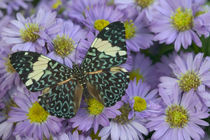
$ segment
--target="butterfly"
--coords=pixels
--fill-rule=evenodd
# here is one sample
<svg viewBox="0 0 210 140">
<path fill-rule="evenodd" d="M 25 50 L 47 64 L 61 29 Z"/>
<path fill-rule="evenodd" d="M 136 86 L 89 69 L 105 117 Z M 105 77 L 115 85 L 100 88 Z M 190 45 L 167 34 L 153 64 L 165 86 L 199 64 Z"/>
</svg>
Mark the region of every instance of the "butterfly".
<svg viewBox="0 0 210 140">
<path fill-rule="evenodd" d="M 125 37 L 125 28 L 123 23 L 119 21 L 110 24 L 103 29 L 97 36 L 90 47 L 84 59 L 80 65 L 76 64 L 73 64 L 72 69 L 56 61 L 38 53 L 34 52 L 24 51 L 16 52 L 10 55 L 10 61 L 15 70 L 17 71 L 21 79 L 29 91 L 33 92 L 42 91 L 44 92 L 38 97 L 38 101 L 41 106 L 48 112 L 52 115 L 58 117 L 67 118 L 71 118 L 75 115 L 79 108 L 83 93 L 88 95 L 96 99 L 102 103 L 106 107 L 113 106 L 117 101 L 121 100 L 121 98 L 125 93 L 126 88 L 127 90 L 129 79 L 129 75 L 126 69 L 118 66 L 126 62 L 127 58 L 127 53 Z"/>
</svg>

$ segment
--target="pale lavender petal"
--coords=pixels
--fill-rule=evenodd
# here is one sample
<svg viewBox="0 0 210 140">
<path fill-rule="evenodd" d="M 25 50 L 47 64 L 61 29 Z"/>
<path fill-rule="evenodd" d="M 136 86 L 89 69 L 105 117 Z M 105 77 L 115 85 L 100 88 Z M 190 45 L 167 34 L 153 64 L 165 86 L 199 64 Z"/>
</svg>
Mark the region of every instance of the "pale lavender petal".
<svg viewBox="0 0 210 140">
<path fill-rule="evenodd" d="M 110 132 L 111 128 L 110 126 L 106 126 L 108 127 L 103 127 L 99 133 L 99 136 L 103 137 L 104 136 L 108 134 Z"/>
<path fill-rule="evenodd" d="M 179 56 L 178 55 L 175 59 L 175 64 L 179 67 L 180 71 L 180 73 L 185 73 L 187 70 L 186 65 L 184 61 L 185 60 L 181 60 L 183 59 Z"/>
<path fill-rule="evenodd" d="M 120 133 L 116 123 L 112 123 L 111 134 L 111 139 L 116 140 L 114 139 L 118 140 L 120 136 Z"/>
<path fill-rule="evenodd" d="M 190 127 L 190 126 L 186 126 L 185 128 L 184 126 L 184 129 L 188 134 L 190 136 L 194 139 L 200 139 L 200 136 L 194 131 L 195 130 Z"/>
<path fill-rule="evenodd" d="M 187 69 L 188 70 L 192 70 L 193 68 L 192 69 L 193 63 L 193 53 L 189 53 L 188 52 L 186 61 Z"/>
<path fill-rule="evenodd" d="M 183 134 L 185 140 L 191 140 L 190 135 L 184 130 L 182 130 L 182 134 Z"/>
<path fill-rule="evenodd" d="M 175 50 L 178 52 L 180 50 L 181 46 L 181 40 L 180 35 L 179 33 L 175 41 Z"/>
<path fill-rule="evenodd" d="M 191 32 L 193 41 L 195 42 L 198 47 L 201 47 L 202 46 L 202 42 L 201 41 L 195 32 L 191 31 L 189 32 Z"/>
<path fill-rule="evenodd" d="M 141 124 L 134 121 L 133 120 L 130 124 L 136 129 L 145 135 L 149 134 L 148 133 L 148 130 L 142 125 Z"/>
<path fill-rule="evenodd" d="M 200 53 L 196 55 L 193 62 L 193 71 L 194 69 L 197 73 L 199 71 L 201 64 L 203 60 L 203 55 L 205 54 Z"/>
</svg>

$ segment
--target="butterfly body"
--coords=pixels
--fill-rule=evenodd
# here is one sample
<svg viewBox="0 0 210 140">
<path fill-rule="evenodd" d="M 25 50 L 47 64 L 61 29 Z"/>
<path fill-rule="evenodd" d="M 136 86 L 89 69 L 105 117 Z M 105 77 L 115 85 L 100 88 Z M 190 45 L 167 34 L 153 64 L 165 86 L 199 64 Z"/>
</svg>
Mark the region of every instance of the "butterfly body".
<svg viewBox="0 0 210 140">
<path fill-rule="evenodd" d="M 85 85 L 86 82 L 85 77 L 83 70 L 78 66 L 80 65 L 74 64 L 73 65 L 73 77 L 80 83 L 78 84 Z"/>
<path fill-rule="evenodd" d="M 39 91 L 43 91 L 43 95 L 39 96 L 39 101 L 40 105 L 52 115 L 65 118 L 70 118 L 74 116 L 79 108 L 83 92 L 87 92 L 91 97 L 95 98 L 107 107 L 114 105 L 124 95 L 128 85 L 129 77 L 128 72 L 123 68 L 118 66 L 126 62 L 127 57 L 127 53 L 125 39 L 125 31 L 124 24 L 120 22 L 114 22 L 107 26 L 99 33 L 94 41 L 90 47 L 83 61 L 80 65 L 75 64 L 70 68 L 54 60 L 40 54 L 33 52 L 28 52 L 24 51 L 11 54 L 10 60 L 12 65 L 19 74 L 21 79 L 28 89 L 33 92 Z"/>
</svg>

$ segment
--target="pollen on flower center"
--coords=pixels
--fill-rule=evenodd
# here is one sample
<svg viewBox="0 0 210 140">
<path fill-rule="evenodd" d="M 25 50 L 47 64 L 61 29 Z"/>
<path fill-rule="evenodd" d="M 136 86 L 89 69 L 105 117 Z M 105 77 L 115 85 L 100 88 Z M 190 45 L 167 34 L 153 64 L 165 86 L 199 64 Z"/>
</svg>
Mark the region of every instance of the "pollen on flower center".
<svg viewBox="0 0 210 140">
<path fill-rule="evenodd" d="M 186 92 L 190 91 L 192 88 L 197 89 L 197 88 L 201 83 L 199 76 L 194 72 L 193 71 L 189 71 L 180 78 L 179 85 L 182 90 Z"/>
<path fill-rule="evenodd" d="M 118 122 L 116 123 L 124 124 L 128 122 L 129 121 L 128 117 L 129 113 L 131 110 L 130 106 L 128 105 L 130 104 L 125 104 L 119 109 L 121 113 L 122 114 L 113 119 L 113 121 Z"/>
<path fill-rule="evenodd" d="M 10 73 L 12 73 L 16 72 L 12 65 L 11 64 L 10 59 L 9 58 L 5 58 L 6 62 L 5 63 L 6 71 Z"/>
<path fill-rule="evenodd" d="M 94 28 L 99 31 L 100 31 L 108 25 L 109 25 L 110 22 L 106 20 L 102 19 L 98 19 L 100 20 L 96 20 L 94 24 Z"/>
<path fill-rule="evenodd" d="M 56 54 L 57 54 L 62 57 L 65 57 L 71 53 L 74 49 L 74 41 L 70 38 L 64 35 L 60 37 L 59 34 L 53 41 L 54 47 Z"/>
<path fill-rule="evenodd" d="M 143 8 L 145 8 L 152 4 L 154 1 L 155 0 L 136 0 L 137 5 L 138 5 Z"/>
<path fill-rule="evenodd" d="M 186 9 L 184 10 L 180 7 L 176 9 L 176 11 L 173 16 L 171 16 L 172 23 L 175 28 L 179 31 L 183 31 L 191 29 L 193 26 L 193 19 L 192 10 L 190 9 Z"/>
<path fill-rule="evenodd" d="M 49 113 L 46 111 L 44 109 L 38 102 L 34 102 L 36 103 L 33 103 L 32 107 L 29 109 L 29 113 L 27 114 L 28 118 L 29 119 L 31 123 L 42 123 L 46 121 L 48 117 Z"/>
<path fill-rule="evenodd" d="M 140 71 L 138 68 L 137 70 L 133 70 L 133 71 L 129 73 L 130 79 L 130 80 L 134 80 L 136 77 L 137 84 L 139 80 L 142 79 L 142 82 L 144 80 L 143 75 L 141 75 L 139 71 Z"/>
<path fill-rule="evenodd" d="M 176 105 L 171 105 L 166 111 L 166 118 L 165 120 L 168 124 L 169 122 L 170 127 L 173 128 L 182 128 L 188 123 L 189 119 L 188 112 L 187 114 L 186 108 L 185 110 L 182 106 Z"/>
<path fill-rule="evenodd" d="M 38 24 L 31 23 L 27 23 L 26 25 L 25 23 L 25 29 L 21 29 L 20 32 L 22 40 L 26 42 L 34 42 L 39 38 L 38 31 L 39 33 L 39 28 Z"/>
<path fill-rule="evenodd" d="M 147 105 L 146 100 L 138 96 L 135 96 L 134 99 L 134 103 L 133 107 L 134 111 L 140 112 L 146 109 Z"/>
<path fill-rule="evenodd" d="M 128 39 L 129 39 L 135 36 L 136 30 L 135 32 L 136 27 L 131 19 L 130 21 L 126 21 L 124 22 L 125 30 L 125 38 Z"/>
<path fill-rule="evenodd" d="M 97 115 L 101 114 L 104 109 L 104 105 L 97 100 L 93 98 L 92 98 L 88 100 L 88 109 L 90 114 L 93 115 Z"/>
<path fill-rule="evenodd" d="M 52 6 L 53 9 L 57 9 L 61 4 L 62 6 L 62 1 L 60 0 L 56 0 L 56 1 Z"/>
</svg>

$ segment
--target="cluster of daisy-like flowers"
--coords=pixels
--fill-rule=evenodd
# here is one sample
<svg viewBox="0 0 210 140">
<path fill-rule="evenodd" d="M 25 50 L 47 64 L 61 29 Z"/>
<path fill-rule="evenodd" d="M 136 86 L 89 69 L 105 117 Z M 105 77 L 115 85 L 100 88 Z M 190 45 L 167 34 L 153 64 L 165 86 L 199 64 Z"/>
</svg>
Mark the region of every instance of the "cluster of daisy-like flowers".
<svg viewBox="0 0 210 140">
<path fill-rule="evenodd" d="M 117 140 L 141 140 L 145 139 L 158 140 L 191 140 L 210 139 L 210 130 L 209 126 L 210 118 L 210 52 L 209 48 L 210 20 L 210 14 L 208 2 L 204 0 L 54 0 L 50 1 L 46 0 L 2 0 L 0 3 L 0 56 L 0 139 L 40 140 L 44 139 L 63 140 L 84 140 L 99 139 L 104 140 L 108 139 Z M 39 105 L 38 100 L 38 96 L 42 94 L 41 92 L 34 93 L 27 90 L 24 84 L 20 81 L 20 77 L 12 66 L 9 59 L 9 55 L 14 52 L 21 51 L 30 51 L 37 52 L 57 61 L 71 68 L 73 63 L 80 64 L 83 60 L 96 35 L 106 26 L 115 21 L 122 21 L 125 26 L 125 33 L 128 56 L 127 62 L 123 66 L 129 71 L 130 81 L 125 94 L 120 101 L 111 107 L 106 107 L 101 103 L 93 98 L 81 102 L 81 106 L 75 117 L 68 119 L 57 118 L 52 116 Z"/>
</svg>

